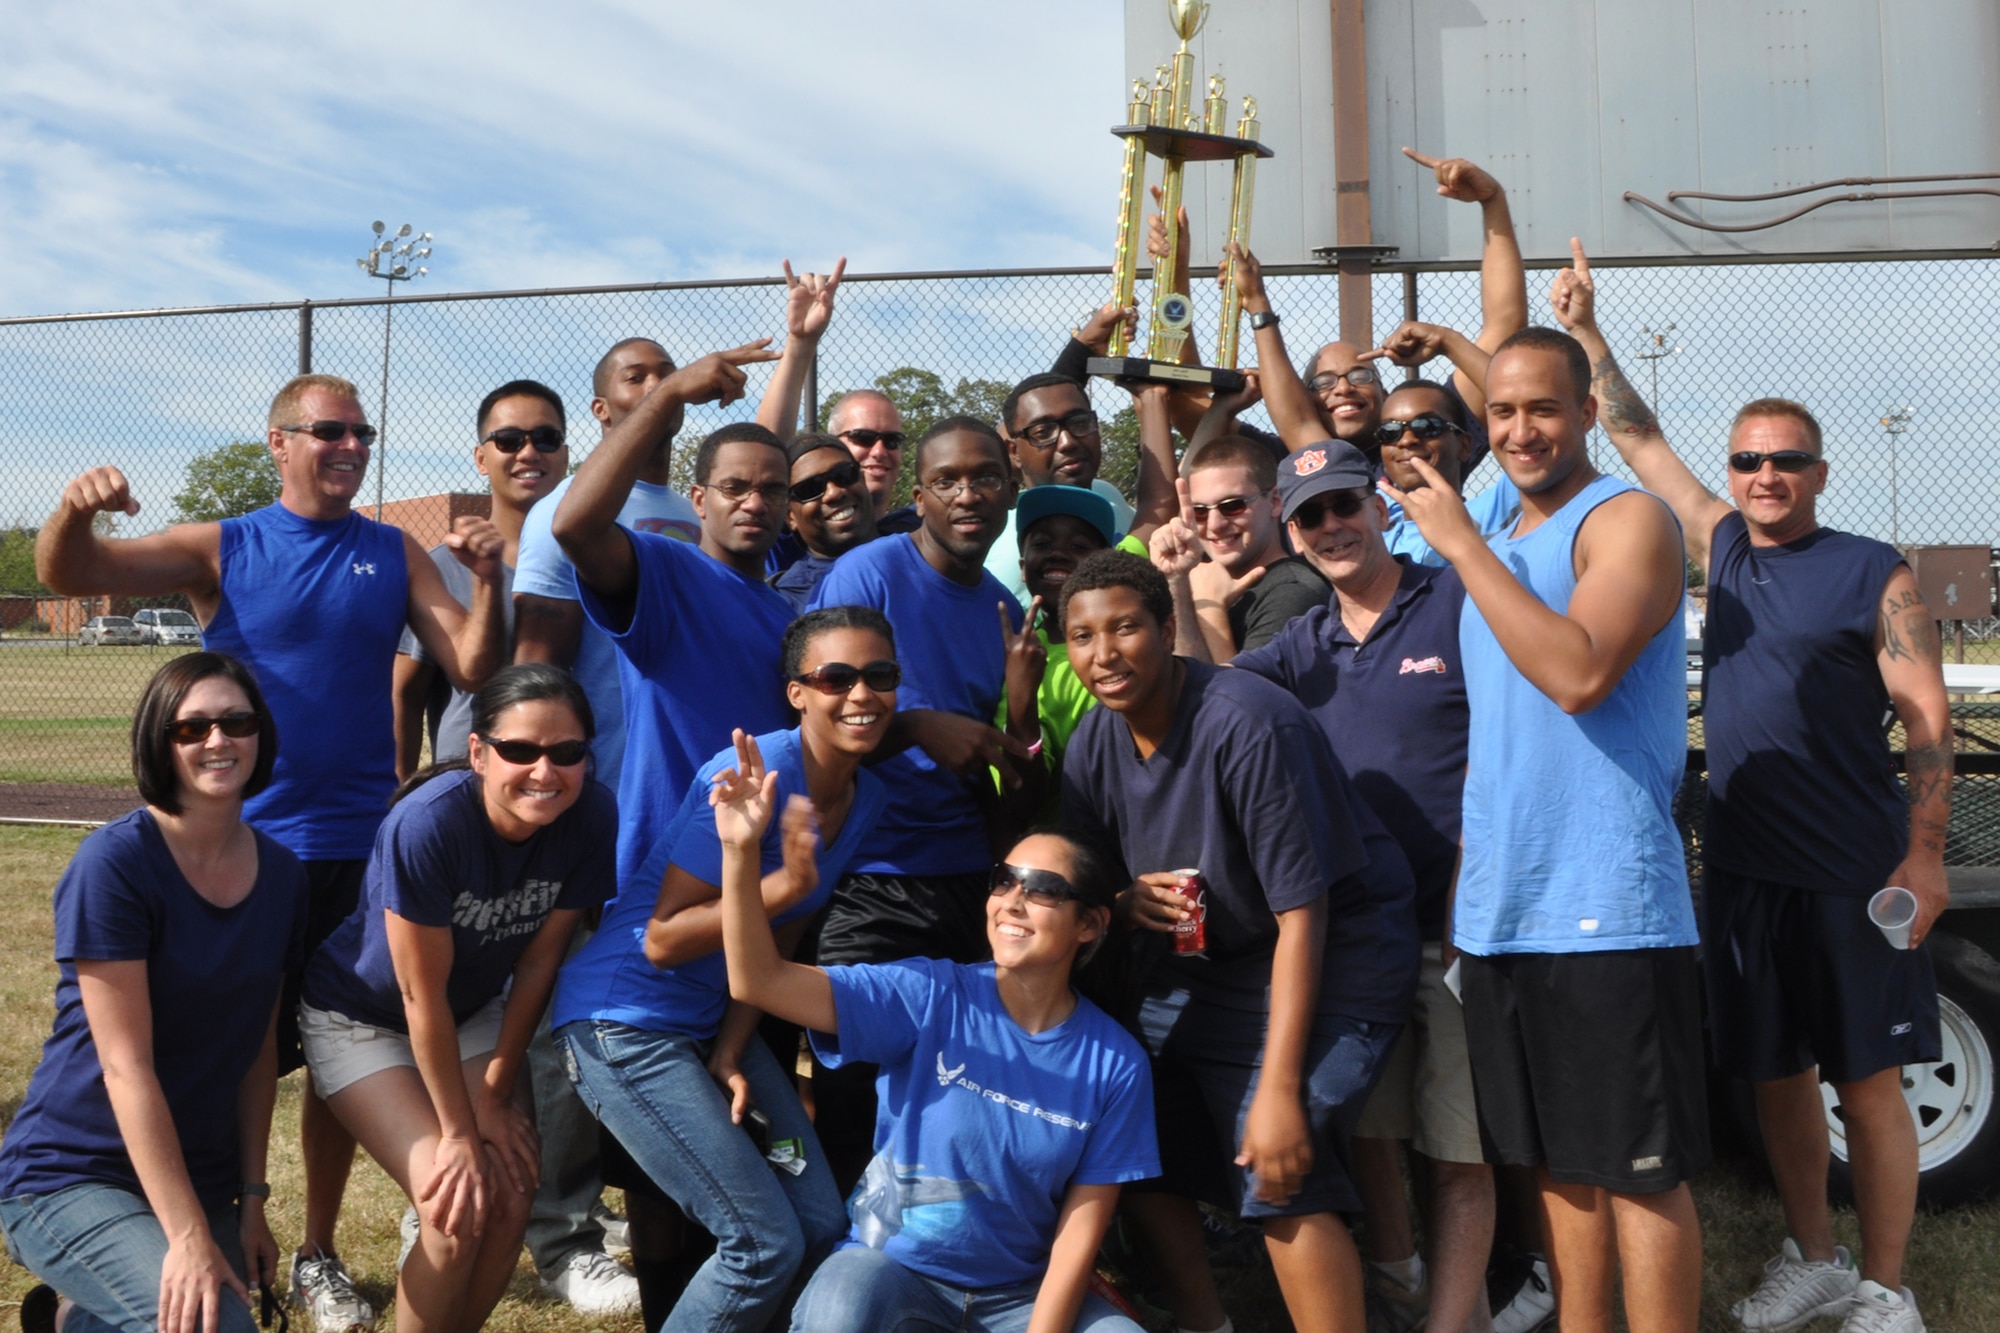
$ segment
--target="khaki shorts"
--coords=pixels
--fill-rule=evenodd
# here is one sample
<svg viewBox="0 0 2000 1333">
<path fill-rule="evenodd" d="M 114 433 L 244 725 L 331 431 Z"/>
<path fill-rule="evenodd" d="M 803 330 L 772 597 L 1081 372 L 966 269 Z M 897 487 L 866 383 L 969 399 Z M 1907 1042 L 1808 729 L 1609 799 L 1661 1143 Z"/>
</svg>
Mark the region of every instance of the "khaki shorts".
<svg viewBox="0 0 2000 1333">
<path fill-rule="evenodd" d="M 1414 1150 L 1436 1161 L 1479 1164 L 1483 1158 L 1462 1005 L 1444 984 L 1440 942 L 1423 945 L 1421 971 L 1413 1012 L 1359 1121 L 1355 1137 L 1410 1141 Z"/>
<path fill-rule="evenodd" d="M 306 1065 L 312 1077 L 315 1093 L 327 1099 L 373 1074 L 392 1068 L 418 1068 L 407 1034 L 363 1023 L 338 1013 L 319 1010 L 302 1003 L 299 1008 L 299 1026 Z M 459 1025 L 457 1033 L 461 1063 L 486 1055 L 497 1049 L 505 998 L 497 996 Z"/>
</svg>

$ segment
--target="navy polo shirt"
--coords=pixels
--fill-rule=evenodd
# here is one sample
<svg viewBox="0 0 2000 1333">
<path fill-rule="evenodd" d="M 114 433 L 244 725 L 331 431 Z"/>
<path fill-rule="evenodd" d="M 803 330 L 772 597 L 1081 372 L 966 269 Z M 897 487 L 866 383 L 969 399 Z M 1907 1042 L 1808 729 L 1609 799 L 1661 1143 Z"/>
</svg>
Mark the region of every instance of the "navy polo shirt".
<svg viewBox="0 0 2000 1333">
<path fill-rule="evenodd" d="M 1459 621 L 1466 594 L 1457 572 L 1397 558 L 1403 567 L 1395 596 L 1363 643 L 1355 641 L 1332 601 L 1292 621 L 1264 648 L 1238 655 L 1231 665 L 1271 680 L 1297 696 L 1321 726 L 1351 781 L 1405 852 L 1415 877 L 1417 924 L 1425 942 L 1443 939 L 1447 898 L 1458 851 L 1470 714 L 1459 653 Z"/>
<path fill-rule="evenodd" d="M 1325 899 L 1327 920 L 1319 1012 L 1392 1024 L 1408 1019 L 1418 960 L 1410 869 L 1396 844 L 1350 784 L 1320 728 L 1293 697 L 1254 674 L 1184 660 L 1186 674 L 1171 728 L 1154 755 L 1141 759 L 1123 716 L 1102 707 L 1088 711 L 1071 740 L 1062 766 L 1064 829 L 1116 857 L 1133 874 L 1198 867 L 1208 881 L 1207 959 L 1167 957 L 1165 981 L 1196 1000 L 1247 1012 L 1266 1012 L 1278 913 Z"/>
</svg>

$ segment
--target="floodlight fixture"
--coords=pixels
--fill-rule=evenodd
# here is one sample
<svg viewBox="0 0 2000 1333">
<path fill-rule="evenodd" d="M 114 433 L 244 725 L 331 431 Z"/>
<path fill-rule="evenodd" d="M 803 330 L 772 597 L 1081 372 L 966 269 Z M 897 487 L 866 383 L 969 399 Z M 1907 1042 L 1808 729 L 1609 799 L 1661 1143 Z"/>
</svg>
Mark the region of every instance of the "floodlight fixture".
<svg viewBox="0 0 2000 1333">
<path fill-rule="evenodd" d="M 425 243 L 421 253 L 416 252 L 418 241 L 409 240 L 415 229 L 406 221 L 391 237 L 384 222 L 377 220 L 372 225 L 374 243 L 365 256 L 356 259 L 357 264 L 368 276 L 385 280 L 384 330 L 380 398 L 376 423 L 377 435 L 373 460 L 376 478 L 375 517 L 381 522 L 384 505 L 384 486 L 387 434 L 386 425 L 388 384 L 395 291 L 396 284 L 427 275 L 428 266 L 411 267 L 413 259 L 430 257 L 432 234 L 426 231 L 417 239 Z"/>
</svg>

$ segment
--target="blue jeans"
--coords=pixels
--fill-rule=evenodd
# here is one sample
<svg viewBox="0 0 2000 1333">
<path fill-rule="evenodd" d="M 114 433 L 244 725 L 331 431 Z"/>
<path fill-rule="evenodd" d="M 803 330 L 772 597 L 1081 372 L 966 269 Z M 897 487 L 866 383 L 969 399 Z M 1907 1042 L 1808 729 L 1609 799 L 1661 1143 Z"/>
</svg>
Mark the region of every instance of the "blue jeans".
<svg viewBox="0 0 2000 1333">
<path fill-rule="evenodd" d="M 796 1177 L 767 1163 L 745 1130 L 730 1120 L 728 1097 L 706 1071 L 710 1043 L 681 1034 L 645 1031 L 610 1022 L 580 1021 L 565 1025 L 556 1035 L 566 1054 L 568 1072 L 584 1102 L 654 1182 L 717 1240 L 716 1252 L 695 1274 L 663 1326 L 663 1333 L 685 1330 L 762 1330 L 781 1310 L 799 1276 L 810 1272 L 847 1230 L 845 1211 L 816 1136 L 787 1075 L 764 1044 L 753 1037 L 740 1059 L 754 1107 L 769 1118 L 771 1140 L 802 1140 L 807 1168 Z"/>
<path fill-rule="evenodd" d="M 158 1295 L 168 1243 L 161 1225 L 142 1196 L 110 1183 L 83 1183 L 41 1195 L 22 1195 L 0 1201 L 0 1222 L 12 1257 L 73 1304 L 64 1319 L 64 1333 L 154 1333 L 158 1325 Z M 245 1274 L 234 1203 L 210 1212 L 208 1222 L 213 1239 L 240 1279 Z M 227 1290 L 221 1296 L 218 1333 L 258 1333 L 252 1311 Z"/>
<path fill-rule="evenodd" d="M 821 1265 L 798 1302 L 791 1327 L 793 1333 L 900 1333 L 904 1330 L 962 1330 L 966 1333 L 1026 1333 L 1040 1283 L 967 1290 L 919 1274 L 879 1251 L 853 1245 L 836 1252 Z M 1119 1312 L 1102 1297 L 1087 1291 L 1074 1326 L 1074 1333 L 1142 1333 L 1141 1326 Z"/>
</svg>

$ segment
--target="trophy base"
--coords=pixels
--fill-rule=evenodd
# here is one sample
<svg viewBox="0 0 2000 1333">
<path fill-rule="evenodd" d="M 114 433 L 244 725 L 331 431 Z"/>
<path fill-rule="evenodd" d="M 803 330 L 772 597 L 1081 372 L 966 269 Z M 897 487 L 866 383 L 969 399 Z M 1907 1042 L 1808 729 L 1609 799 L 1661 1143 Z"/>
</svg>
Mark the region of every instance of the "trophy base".
<svg viewBox="0 0 2000 1333">
<path fill-rule="evenodd" d="M 1112 379 L 1122 384 L 1160 383 L 1178 387 L 1206 387 L 1218 392 L 1235 392 L 1246 383 L 1243 371 L 1229 368 L 1184 365 L 1177 362 L 1156 361 L 1145 357 L 1091 357 L 1086 364 L 1086 370 L 1092 376 Z"/>
</svg>

